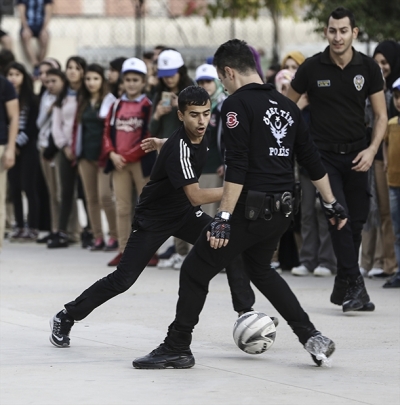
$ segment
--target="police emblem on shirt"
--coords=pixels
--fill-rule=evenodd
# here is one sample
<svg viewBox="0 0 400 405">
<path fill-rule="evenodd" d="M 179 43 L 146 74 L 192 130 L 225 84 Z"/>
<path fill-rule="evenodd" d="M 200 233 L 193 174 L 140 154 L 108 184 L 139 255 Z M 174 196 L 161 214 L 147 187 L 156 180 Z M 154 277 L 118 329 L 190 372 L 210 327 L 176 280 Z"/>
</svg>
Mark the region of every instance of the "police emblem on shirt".
<svg viewBox="0 0 400 405">
<path fill-rule="evenodd" d="M 225 115 L 227 116 L 226 126 L 230 129 L 232 129 L 236 127 L 239 123 L 239 122 L 237 119 L 237 113 L 233 112 L 229 112 Z"/>
<path fill-rule="evenodd" d="M 353 80 L 353 82 L 355 86 L 356 90 L 360 91 L 362 89 L 365 82 L 365 80 L 363 76 L 361 75 L 356 75 Z"/>
<path fill-rule="evenodd" d="M 270 147 L 270 156 L 289 156 L 290 149 L 283 146 L 283 140 L 287 134 L 288 127 L 292 126 L 294 122 L 289 112 L 283 110 L 276 107 L 271 107 L 267 109 L 263 118 L 264 123 L 269 127 L 271 133 L 279 147 Z"/>
</svg>

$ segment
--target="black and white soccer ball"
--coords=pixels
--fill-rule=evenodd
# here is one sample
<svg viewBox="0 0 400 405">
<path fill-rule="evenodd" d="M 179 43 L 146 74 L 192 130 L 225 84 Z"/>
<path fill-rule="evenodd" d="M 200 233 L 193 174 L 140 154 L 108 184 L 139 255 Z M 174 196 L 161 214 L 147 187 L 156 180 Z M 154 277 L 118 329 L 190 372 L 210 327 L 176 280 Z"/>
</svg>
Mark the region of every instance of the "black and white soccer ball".
<svg viewBox="0 0 400 405">
<path fill-rule="evenodd" d="M 250 311 L 252 312 L 247 312 L 240 316 L 236 321 L 233 328 L 233 337 L 236 344 L 241 350 L 249 354 L 260 354 L 271 348 L 275 340 L 276 334 L 276 328 L 272 319 L 265 314 L 257 311 Z"/>
</svg>

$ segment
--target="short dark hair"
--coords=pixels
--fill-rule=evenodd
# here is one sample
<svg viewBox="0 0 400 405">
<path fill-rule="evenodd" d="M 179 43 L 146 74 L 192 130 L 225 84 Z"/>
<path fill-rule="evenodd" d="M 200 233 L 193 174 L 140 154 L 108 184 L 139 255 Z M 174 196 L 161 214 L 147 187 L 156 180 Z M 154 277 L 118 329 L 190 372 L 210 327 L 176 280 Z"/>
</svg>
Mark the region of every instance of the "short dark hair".
<svg viewBox="0 0 400 405">
<path fill-rule="evenodd" d="M 213 64 L 221 74 L 225 75 L 224 70 L 226 66 L 237 70 L 239 73 L 244 74 L 248 73 L 250 71 L 257 71 L 256 64 L 252 53 L 249 47 L 245 41 L 240 40 L 236 39 L 233 39 L 226 42 L 220 46 L 217 50 L 214 55 Z"/>
<path fill-rule="evenodd" d="M 125 57 L 119 57 L 110 61 L 109 64 L 112 69 L 117 71 L 120 72 L 121 72 L 123 63 L 124 63 L 127 58 Z"/>
<path fill-rule="evenodd" d="M 65 84 L 66 81 L 66 76 L 64 72 L 59 69 L 54 68 L 50 68 L 46 73 L 47 76 L 52 75 L 58 76 Z"/>
<path fill-rule="evenodd" d="M 204 106 L 210 101 L 210 97 L 207 91 L 203 88 L 198 86 L 193 85 L 187 87 L 180 92 L 178 98 L 178 108 L 183 114 L 187 107 L 192 105 L 199 106 Z"/>
<path fill-rule="evenodd" d="M 332 11 L 328 18 L 327 25 L 328 27 L 329 25 L 329 20 L 332 16 L 332 18 L 337 20 L 342 19 L 346 17 L 348 17 L 350 21 L 351 28 L 354 29 L 356 26 L 355 18 L 353 13 L 349 10 L 343 7 L 339 7 Z"/>
</svg>

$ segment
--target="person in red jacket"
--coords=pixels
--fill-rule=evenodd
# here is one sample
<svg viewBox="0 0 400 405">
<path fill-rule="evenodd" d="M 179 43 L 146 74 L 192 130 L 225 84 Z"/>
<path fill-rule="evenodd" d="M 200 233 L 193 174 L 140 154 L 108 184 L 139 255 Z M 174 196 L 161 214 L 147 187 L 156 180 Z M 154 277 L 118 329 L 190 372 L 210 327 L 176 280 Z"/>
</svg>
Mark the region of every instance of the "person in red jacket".
<svg viewBox="0 0 400 405">
<path fill-rule="evenodd" d="M 155 160 L 155 152 L 145 156 L 145 152 L 141 149 L 140 144 L 143 139 L 149 136 L 148 126 L 150 118 L 152 103 L 143 92 L 146 82 L 147 69 L 145 63 L 137 58 L 129 58 L 123 64 L 121 72 L 125 91 L 121 98 L 116 100 L 112 106 L 106 119 L 103 140 L 103 152 L 109 159 L 106 168 L 106 172 L 113 170 L 113 186 L 116 198 L 118 238 L 120 253 L 109 263 L 109 267 L 118 265 L 127 242 L 131 228 L 133 185 L 139 196 L 150 175 L 150 172 Z"/>
</svg>

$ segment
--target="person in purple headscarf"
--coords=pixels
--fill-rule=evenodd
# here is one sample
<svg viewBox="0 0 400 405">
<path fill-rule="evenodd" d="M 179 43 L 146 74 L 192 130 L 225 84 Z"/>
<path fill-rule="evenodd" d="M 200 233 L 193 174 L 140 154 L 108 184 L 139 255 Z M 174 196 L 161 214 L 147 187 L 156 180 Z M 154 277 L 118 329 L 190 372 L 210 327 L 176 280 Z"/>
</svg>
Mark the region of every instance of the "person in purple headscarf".
<svg viewBox="0 0 400 405">
<path fill-rule="evenodd" d="M 261 66 L 260 55 L 258 51 L 253 47 L 249 45 L 248 46 L 252 53 L 256 64 L 256 68 L 258 73 L 263 81 L 265 81 L 264 78 L 263 72 Z"/>
</svg>

